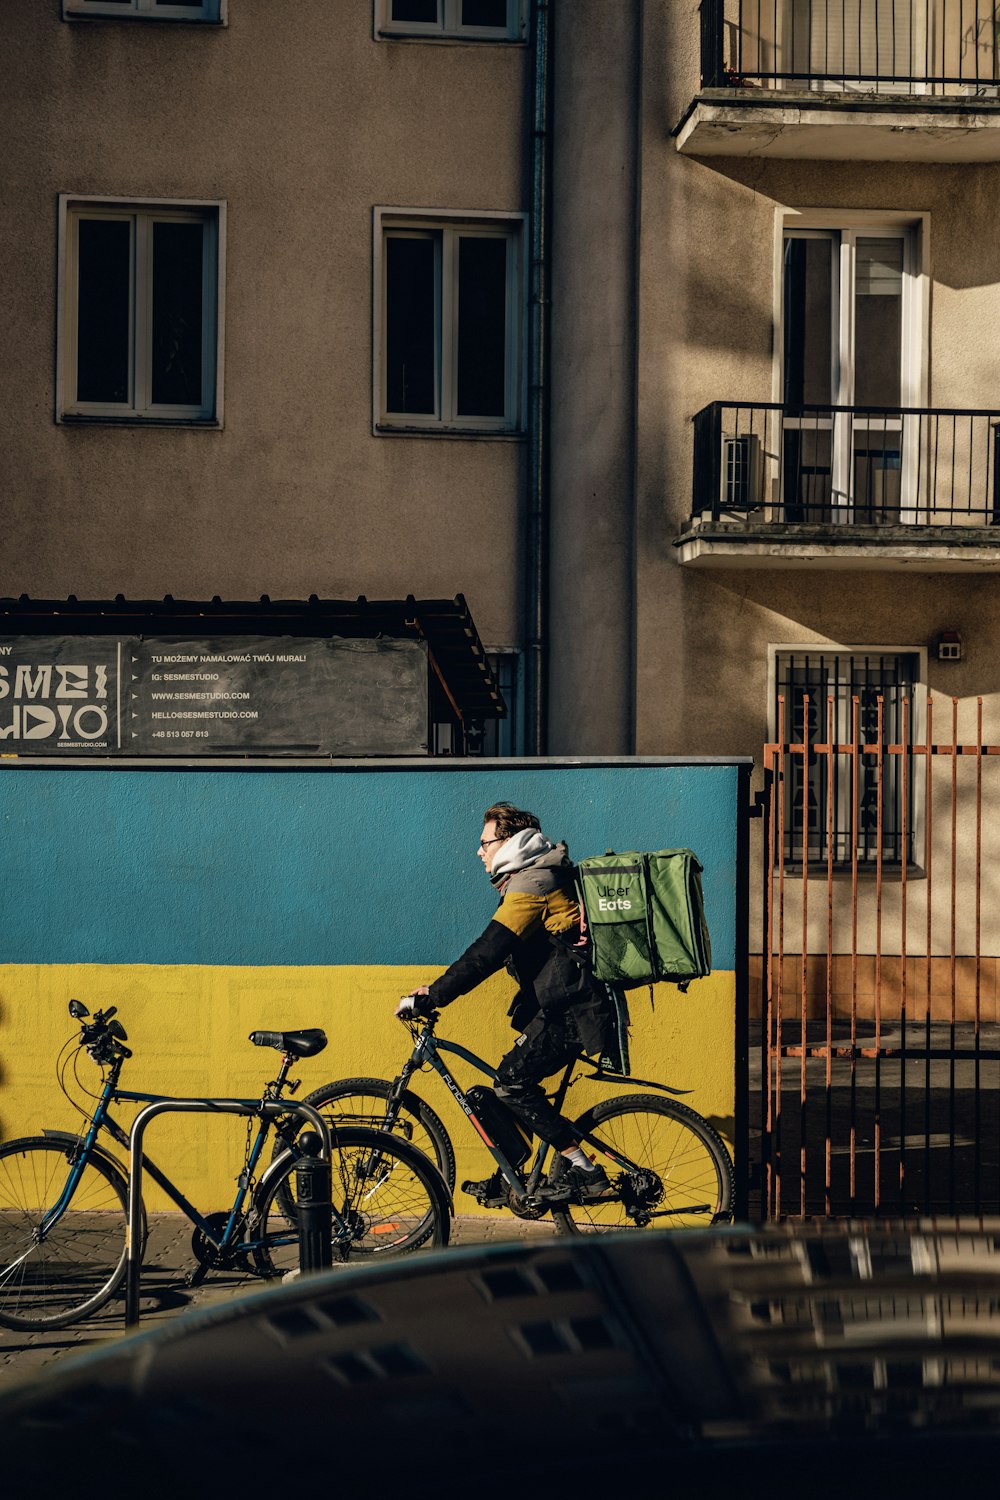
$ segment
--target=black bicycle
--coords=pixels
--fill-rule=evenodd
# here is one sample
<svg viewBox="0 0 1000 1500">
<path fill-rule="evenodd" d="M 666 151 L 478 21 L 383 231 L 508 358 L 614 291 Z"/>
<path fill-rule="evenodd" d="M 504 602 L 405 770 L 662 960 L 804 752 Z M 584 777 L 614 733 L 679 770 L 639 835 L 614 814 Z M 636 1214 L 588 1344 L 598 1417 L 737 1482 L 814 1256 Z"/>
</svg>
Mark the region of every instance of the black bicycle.
<svg viewBox="0 0 1000 1500">
<path fill-rule="evenodd" d="M 95 1313 L 122 1288 L 126 1273 L 128 1178 L 122 1163 L 97 1139 L 102 1132 L 127 1151 L 130 1138 L 110 1113 L 110 1104 L 122 1101 L 150 1104 L 168 1097 L 124 1090 L 118 1085 L 123 1064 L 132 1054 L 114 1006 L 90 1016 L 86 1006 L 74 999 L 68 1009 L 81 1028 L 65 1045 L 56 1068 L 61 1089 L 73 1103 L 65 1079 L 75 1061 L 84 1049 L 102 1069 L 103 1085 L 90 1114 L 76 1103 L 88 1123 L 81 1134 L 52 1131 L 0 1145 L 0 1325 L 23 1330 L 58 1329 Z M 319 1054 L 328 1043 L 322 1030 L 250 1033 L 252 1044 L 276 1048 L 283 1055 L 277 1077 L 267 1084 L 248 1125 L 246 1160 L 230 1211 L 203 1216 L 155 1163 L 144 1155 L 143 1168 L 193 1224 L 192 1249 L 198 1264 L 188 1283 L 197 1283 L 211 1269 L 234 1269 L 265 1278 L 278 1277 L 299 1264 L 295 1180 L 296 1165 L 318 1140 L 318 1132 L 300 1134 L 301 1120 L 262 1108 L 299 1087 L 288 1075 L 295 1061 Z M 347 1124 L 331 1133 L 332 1253 L 334 1262 L 412 1251 L 424 1245 L 445 1246 L 450 1231 L 450 1196 L 433 1162 L 404 1140 L 359 1125 Z M 271 1131 L 278 1133 L 277 1154 L 257 1182 L 256 1174 Z"/>
<path fill-rule="evenodd" d="M 710 1123 L 676 1097 L 682 1090 L 600 1069 L 582 1058 L 568 1064 L 550 1098 L 560 1114 L 569 1087 L 577 1076 L 618 1087 L 625 1085 L 656 1091 L 622 1095 L 599 1102 L 573 1123 L 579 1142 L 597 1155 L 611 1180 L 615 1196 L 588 1203 L 560 1202 L 550 1207 L 560 1233 L 596 1232 L 627 1228 L 701 1227 L 733 1218 L 734 1168 L 727 1147 Z M 540 1219 L 550 1208 L 535 1197 L 542 1180 L 553 1181 L 563 1168 L 564 1159 L 543 1142 L 533 1147 L 490 1087 L 460 1088 L 440 1054 L 452 1052 L 495 1081 L 497 1071 L 469 1049 L 435 1035 L 437 1013 L 424 1022 L 404 1019 L 415 1045 L 396 1079 L 350 1078 L 327 1084 L 307 1096 L 304 1102 L 317 1108 L 332 1128 L 373 1127 L 417 1147 L 435 1160 L 450 1189 L 455 1187 L 455 1157 L 452 1142 L 439 1116 L 408 1087 L 413 1073 L 427 1066 L 437 1072 L 496 1161 L 506 1185 L 500 1196 L 478 1200 L 487 1208 L 507 1207 L 521 1218 Z"/>
</svg>

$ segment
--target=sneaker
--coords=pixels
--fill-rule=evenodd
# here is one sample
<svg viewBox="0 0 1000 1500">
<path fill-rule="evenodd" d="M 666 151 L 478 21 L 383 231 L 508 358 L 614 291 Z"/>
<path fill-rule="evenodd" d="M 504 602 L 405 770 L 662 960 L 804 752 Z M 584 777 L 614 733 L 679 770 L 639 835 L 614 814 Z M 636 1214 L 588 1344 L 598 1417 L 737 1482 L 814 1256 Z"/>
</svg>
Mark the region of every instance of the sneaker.
<svg viewBox="0 0 1000 1500">
<path fill-rule="evenodd" d="M 498 1167 L 489 1178 L 479 1181 L 466 1181 L 461 1184 L 462 1191 L 476 1198 L 482 1206 L 498 1206 L 507 1202 L 508 1183 Z"/>
<path fill-rule="evenodd" d="M 539 1201 L 551 1204 L 567 1202 L 588 1203 L 609 1196 L 613 1193 L 613 1188 L 603 1168 L 598 1165 L 590 1169 L 585 1169 L 572 1163 L 557 1174 L 553 1173 L 548 1182 L 539 1186 L 536 1196 Z"/>
</svg>

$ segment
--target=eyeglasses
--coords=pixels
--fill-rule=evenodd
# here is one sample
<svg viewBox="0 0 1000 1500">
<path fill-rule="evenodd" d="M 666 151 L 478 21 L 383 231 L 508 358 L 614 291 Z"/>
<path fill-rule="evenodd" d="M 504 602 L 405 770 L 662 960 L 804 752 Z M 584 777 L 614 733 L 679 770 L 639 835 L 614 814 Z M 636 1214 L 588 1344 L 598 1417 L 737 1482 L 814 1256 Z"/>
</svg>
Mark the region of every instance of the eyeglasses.
<svg viewBox="0 0 1000 1500">
<path fill-rule="evenodd" d="M 498 837 L 490 839 L 481 839 L 479 845 L 480 849 L 483 849 L 494 843 L 505 842 L 503 838 Z"/>
</svg>

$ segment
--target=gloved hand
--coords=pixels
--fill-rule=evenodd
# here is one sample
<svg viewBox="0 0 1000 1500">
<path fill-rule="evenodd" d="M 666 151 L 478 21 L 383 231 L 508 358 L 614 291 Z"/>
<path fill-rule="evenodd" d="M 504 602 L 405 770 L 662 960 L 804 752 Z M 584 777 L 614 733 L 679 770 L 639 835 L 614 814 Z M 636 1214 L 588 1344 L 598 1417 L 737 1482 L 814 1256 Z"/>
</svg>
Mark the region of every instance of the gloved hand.
<svg viewBox="0 0 1000 1500">
<path fill-rule="evenodd" d="M 398 1004 L 395 1013 L 396 1017 L 404 1020 L 420 1018 L 425 1018 L 430 1015 L 433 1009 L 425 990 L 402 996 Z"/>
</svg>

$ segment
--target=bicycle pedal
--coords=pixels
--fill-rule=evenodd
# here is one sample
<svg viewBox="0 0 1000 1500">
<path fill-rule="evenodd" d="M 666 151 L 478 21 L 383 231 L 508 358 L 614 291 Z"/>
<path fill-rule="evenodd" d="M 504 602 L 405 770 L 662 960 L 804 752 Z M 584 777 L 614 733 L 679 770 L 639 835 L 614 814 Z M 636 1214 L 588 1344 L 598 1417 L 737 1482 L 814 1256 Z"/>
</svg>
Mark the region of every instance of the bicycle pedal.
<svg viewBox="0 0 1000 1500">
<path fill-rule="evenodd" d="M 474 1197 L 476 1202 L 480 1207 L 492 1209 L 502 1209 L 508 1206 L 508 1198 L 506 1195 L 498 1197 L 496 1196 L 482 1196 L 474 1194 L 469 1195 Z"/>
</svg>

